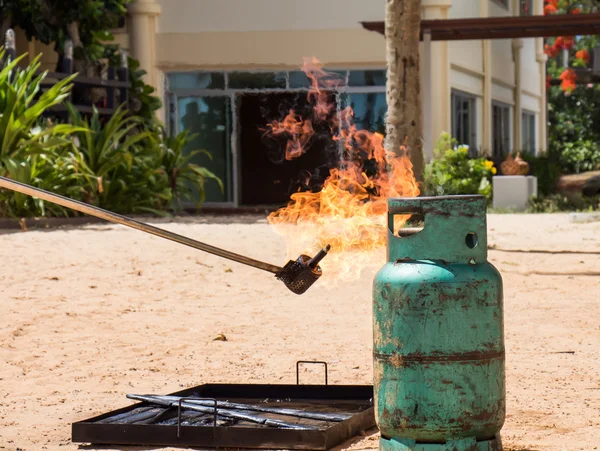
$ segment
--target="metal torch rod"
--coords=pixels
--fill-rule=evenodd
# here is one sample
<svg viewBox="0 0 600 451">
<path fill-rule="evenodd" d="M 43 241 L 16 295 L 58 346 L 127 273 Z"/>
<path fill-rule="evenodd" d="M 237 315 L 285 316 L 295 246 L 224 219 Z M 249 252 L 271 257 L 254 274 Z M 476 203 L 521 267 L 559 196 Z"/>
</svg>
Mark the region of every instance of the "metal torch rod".
<svg viewBox="0 0 600 451">
<path fill-rule="evenodd" d="M 341 413 L 333 413 L 315 412 L 296 409 L 245 404 L 226 401 L 217 401 L 217 407 L 221 408 L 246 411 L 252 411 L 261 412 L 294 417 L 333 422 L 339 422 L 344 421 L 351 417 L 351 414 Z M 208 407 L 212 407 L 215 404 L 214 401 L 201 399 L 185 398 L 167 395 L 144 395 L 156 399 L 178 403 L 181 398 L 188 404 L 196 404 Z"/>
<path fill-rule="evenodd" d="M 282 270 L 281 267 L 247 257 L 200 242 L 178 234 L 173 233 L 100 208 L 37 188 L 0 176 L 0 187 L 8 189 L 53 203 L 93 216 L 115 223 L 120 224 L 154 235 L 230 260 L 276 274 Z"/>
<path fill-rule="evenodd" d="M 168 407 L 176 407 L 181 406 L 181 408 L 205 413 L 215 413 L 223 417 L 230 418 L 241 421 L 245 421 L 268 426 L 291 429 L 304 430 L 317 430 L 316 426 L 304 425 L 263 417 L 255 414 L 245 412 L 226 409 L 217 409 L 215 412 L 215 408 L 184 401 L 177 402 L 159 398 L 149 395 L 136 395 L 128 394 L 127 398 L 146 402 L 152 404 L 160 405 Z"/>
</svg>

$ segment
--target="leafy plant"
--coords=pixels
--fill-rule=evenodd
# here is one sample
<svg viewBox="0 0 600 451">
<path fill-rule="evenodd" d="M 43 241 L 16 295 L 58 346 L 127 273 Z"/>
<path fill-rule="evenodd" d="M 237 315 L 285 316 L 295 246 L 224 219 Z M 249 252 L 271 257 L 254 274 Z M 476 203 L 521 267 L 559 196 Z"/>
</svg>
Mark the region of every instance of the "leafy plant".
<svg viewBox="0 0 600 451">
<path fill-rule="evenodd" d="M 132 85 L 129 91 L 130 99 L 130 110 L 137 115 L 143 118 L 146 122 L 150 122 L 154 120 L 156 111 L 161 108 L 162 104 L 161 100 L 155 95 L 155 88 L 145 83 L 143 77 L 147 72 L 140 68 L 140 64 L 138 60 L 128 57 L 129 77 L 129 81 Z"/>
<path fill-rule="evenodd" d="M 36 57 L 31 64 L 23 68 L 18 65 L 27 55 L 23 55 L 4 65 L 0 72 L 0 174 L 8 176 L 15 180 L 53 191 L 59 194 L 77 197 L 82 190 L 76 185 L 74 169 L 60 156 L 69 144 L 69 134 L 76 132 L 78 128 L 68 124 L 58 124 L 44 123 L 42 116 L 49 108 L 62 102 L 69 94 L 73 77 L 66 78 L 43 92 L 41 88 L 47 73 L 39 73 L 40 65 L 40 56 Z M 63 215 L 66 211 L 60 207 L 20 194 L 2 190 L 0 194 L 0 211 L 5 215 L 15 216 L 30 215 Z M 0 60 L 5 57 L 5 52 L 0 48 Z"/>
<path fill-rule="evenodd" d="M 81 200 L 84 194 L 84 188 L 81 183 L 80 176 L 68 157 L 62 156 L 60 152 L 53 151 L 47 154 L 31 154 L 19 159 L 8 158 L 4 160 L 6 175 L 12 179 L 77 200 Z M 30 216 L 74 216 L 74 211 L 43 200 L 15 192 L 5 192 L 0 197 L 0 215 L 5 216 L 19 217 Z"/>
<path fill-rule="evenodd" d="M 549 104 L 548 109 L 549 114 L 548 143 L 549 153 L 560 165 L 563 173 L 574 173 L 597 169 L 600 165 L 600 104 L 600 86 L 589 87 L 585 86 L 579 86 L 567 96 L 557 87 L 551 87 L 548 93 Z"/>
<path fill-rule="evenodd" d="M 72 81 L 75 75 L 65 78 L 40 94 L 43 81 L 48 73 L 39 73 L 41 55 L 37 56 L 29 65 L 24 68 L 17 66 L 26 56 L 26 53 L 5 65 L 0 71 L 0 164 L 7 158 L 12 158 L 25 151 L 42 151 L 66 144 L 64 136 L 75 131 L 75 128 L 67 124 L 60 124 L 55 126 L 44 128 L 39 127 L 42 116 L 49 108 L 62 102 L 67 98 L 72 87 Z M 4 59 L 5 51 L 0 48 L 0 60 Z"/>
<path fill-rule="evenodd" d="M 5 65 L 0 71 L 0 173 L 21 182 L 120 213 L 150 213 L 163 215 L 171 209 L 180 210 L 184 202 L 196 200 L 199 205 L 204 201 L 204 183 L 209 179 L 214 179 L 222 186 L 221 182 L 211 171 L 190 162 L 199 152 L 211 156 L 205 151 L 184 152 L 193 138 L 187 132 L 168 137 L 162 125 L 153 120 L 133 115 L 123 105 L 108 119 L 102 119 L 95 108 L 91 116 L 85 118 L 72 105 L 67 103 L 71 124 L 53 124 L 42 120 L 43 113 L 53 106 L 65 101 L 69 93 L 72 76 L 41 92 L 41 87 L 45 74 L 38 75 L 39 57 L 30 65 L 22 69 L 18 65 L 22 57 Z M 0 215 L 20 217 L 27 216 L 71 216 L 79 213 L 29 196 L 2 190 L 0 194 Z"/>
<path fill-rule="evenodd" d="M 207 169 L 189 162 L 196 155 L 202 153 L 212 158 L 211 154 L 205 150 L 195 150 L 185 155 L 184 150 L 189 143 L 193 141 L 196 135 L 192 135 L 185 131 L 173 136 L 168 136 L 164 127 L 161 125 L 156 127 L 155 136 L 155 141 L 160 153 L 163 170 L 168 178 L 173 197 L 172 209 L 179 212 L 183 207 L 183 202 L 192 201 L 197 197 L 197 204 L 201 205 L 205 199 L 204 185 L 207 179 L 214 179 L 223 191 L 223 182 L 213 173 Z"/>
<path fill-rule="evenodd" d="M 547 196 L 556 192 L 556 187 L 561 174 L 561 166 L 558 160 L 559 160 L 560 156 L 547 152 L 536 155 L 525 153 L 521 154 L 522 158 L 530 164 L 530 174 L 537 177 L 538 191 L 542 196 Z"/>
<path fill-rule="evenodd" d="M 434 159 L 425 167 L 425 190 L 428 194 L 439 195 L 482 194 L 490 201 L 492 194 L 491 177 L 497 172 L 493 163 L 485 158 L 469 158 L 468 146 L 457 146 L 457 142 L 451 138 L 449 134 L 445 133 L 439 139 L 434 152 Z"/>
<path fill-rule="evenodd" d="M 589 140 L 577 140 L 579 141 L 563 143 L 560 155 L 560 159 L 561 167 L 568 173 L 577 173 L 596 170 L 600 167 L 600 143 Z"/>
<path fill-rule="evenodd" d="M 140 130 L 141 118 L 127 115 L 127 111 L 121 105 L 108 121 L 103 124 L 96 108 L 90 119 L 82 117 L 72 105 L 68 105 L 71 122 L 83 129 L 74 135 L 73 150 L 73 157 L 79 170 L 86 182 L 86 202 L 117 212 L 150 212 L 157 213 L 166 208 L 172 200 L 166 177 L 162 175 L 160 157 L 149 144 L 151 132 Z"/>
<path fill-rule="evenodd" d="M 595 211 L 600 210 L 600 196 L 590 197 L 584 197 L 580 195 L 570 197 L 559 194 L 554 194 L 547 196 L 541 196 L 530 200 L 527 210 L 528 213 L 550 213 L 565 212 L 580 211 L 578 212 Z"/>
<path fill-rule="evenodd" d="M 58 51 L 62 55 L 65 39 L 71 39 L 75 45 L 75 58 L 96 61 L 106 56 L 107 41 L 112 41 L 110 30 L 116 28 L 120 20 L 124 18 L 127 11 L 127 6 L 131 0 L 19 0 L 4 0 L 4 6 L 0 11 L 0 18 L 9 20 L 13 27 L 18 27 L 25 31 L 28 39 L 34 38 L 45 44 L 55 44 Z"/>
</svg>

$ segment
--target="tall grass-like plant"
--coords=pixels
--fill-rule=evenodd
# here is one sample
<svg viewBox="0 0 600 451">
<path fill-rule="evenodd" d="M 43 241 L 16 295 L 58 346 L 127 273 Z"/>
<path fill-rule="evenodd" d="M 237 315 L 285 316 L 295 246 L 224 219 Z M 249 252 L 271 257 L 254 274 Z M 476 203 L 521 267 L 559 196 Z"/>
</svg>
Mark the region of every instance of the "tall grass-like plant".
<svg viewBox="0 0 600 451">
<path fill-rule="evenodd" d="M 222 181 L 208 169 L 190 162 L 194 156 L 202 153 L 212 159 L 211 154 L 206 150 L 199 149 L 186 153 L 185 148 L 196 137 L 185 130 L 176 135 L 168 135 L 163 126 L 159 125 L 155 129 L 154 142 L 161 156 L 161 163 L 169 182 L 173 197 L 171 208 L 176 211 L 182 211 L 185 202 L 195 203 L 199 206 L 205 201 L 205 182 L 209 179 L 215 180 L 223 192 L 224 188 Z"/>
<path fill-rule="evenodd" d="M 43 116 L 50 108 L 63 102 L 68 97 L 75 75 L 65 78 L 42 92 L 42 84 L 48 72 L 40 72 L 40 54 L 25 68 L 18 66 L 28 54 L 21 55 L 13 60 L 6 60 L 7 53 L 0 47 L 0 61 L 6 61 L 0 69 L 0 174 L 24 183 L 76 198 L 80 197 L 82 190 L 78 183 L 75 169 L 61 156 L 69 142 L 68 135 L 78 130 L 70 124 L 43 124 Z M 68 215 L 68 211 L 61 207 L 17 193 L 4 190 L 0 192 L 0 214 L 7 216 L 27 216 Z"/>
<path fill-rule="evenodd" d="M 40 93 L 43 80 L 47 77 L 47 72 L 40 73 L 40 54 L 26 68 L 19 68 L 18 63 L 27 56 L 25 54 L 7 63 L 0 70 L 0 164 L 7 158 L 13 158 L 24 152 L 34 151 L 39 152 L 48 150 L 66 144 L 64 136 L 74 131 L 73 126 L 66 124 L 60 124 L 42 129 L 38 127 L 43 114 L 50 108 L 63 102 L 69 95 L 75 75 L 63 79 L 44 92 Z M 0 49 L 0 60 L 4 60 L 6 56 L 4 49 Z"/>
<path fill-rule="evenodd" d="M 166 176 L 161 169 L 161 155 L 154 151 L 150 140 L 152 132 L 142 129 L 142 119 L 136 116 L 128 116 L 127 111 L 121 106 L 107 121 L 102 121 L 96 108 L 89 119 L 82 116 L 72 105 L 68 105 L 69 112 L 72 124 L 80 128 L 73 136 L 73 155 L 79 170 L 86 182 L 86 202 L 117 212 L 130 213 L 152 212 L 157 213 L 167 208 L 171 201 L 171 194 Z"/>
<path fill-rule="evenodd" d="M 205 151 L 183 152 L 192 138 L 187 132 L 169 137 L 161 125 L 148 124 L 148 119 L 133 115 L 122 106 L 109 118 L 102 118 L 95 108 L 91 116 L 85 118 L 71 105 L 67 103 L 71 123 L 54 125 L 41 119 L 47 110 L 67 100 L 75 74 L 42 91 L 42 83 L 47 73 L 40 73 L 40 56 L 24 69 L 18 66 L 25 56 L 21 56 L 0 68 L 0 174 L 33 186 L 120 213 L 150 213 L 163 215 L 172 209 L 179 211 L 186 201 L 204 202 L 204 184 L 207 179 L 217 180 L 223 190 L 221 182 L 211 171 L 190 162 L 195 155 Z M 28 196 L 0 189 L 0 215 L 16 217 L 45 216 L 75 216 L 77 212 Z M 6 54 L 0 50 L 0 61 Z"/>
</svg>

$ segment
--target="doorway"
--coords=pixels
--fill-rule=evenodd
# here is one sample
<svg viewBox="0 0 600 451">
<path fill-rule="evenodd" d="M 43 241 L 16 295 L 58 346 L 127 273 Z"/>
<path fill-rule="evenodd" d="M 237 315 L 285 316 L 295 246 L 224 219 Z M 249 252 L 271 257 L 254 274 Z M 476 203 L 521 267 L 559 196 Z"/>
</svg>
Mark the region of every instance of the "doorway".
<svg viewBox="0 0 600 451">
<path fill-rule="evenodd" d="M 241 171 L 241 204 L 248 206 L 266 205 L 273 206 L 284 206 L 289 200 L 291 194 L 300 191 L 319 191 L 329 174 L 330 169 L 336 166 L 339 160 L 337 142 L 333 141 L 328 123 L 312 123 L 315 133 L 306 146 L 305 151 L 300 157 L 289 160 L 285 160 L 285 152 L 288 136 L 282 135 L 278 137 L 264 136 L 269 122 L 283 119 L 292 109 L 303 118 L 312 118 L 312 108 L 307 99 L 307 92 L 286 92 L 251 94 L 239 95 L 239 108 Z M 335 104 L 336 98 L 332 92 L 328 100 Z"/>
</svg>

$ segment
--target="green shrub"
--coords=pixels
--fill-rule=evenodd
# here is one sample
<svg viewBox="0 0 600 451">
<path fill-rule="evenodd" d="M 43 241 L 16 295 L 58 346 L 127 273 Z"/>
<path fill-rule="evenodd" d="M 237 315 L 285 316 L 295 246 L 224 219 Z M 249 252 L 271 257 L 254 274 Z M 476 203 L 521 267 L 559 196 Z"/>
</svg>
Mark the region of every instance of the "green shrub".
<svg viewBox="0 0 600 451">
<path fill-rule="evenodd" d="M 548 145 L 549 153 L 556 157 L 556 161 L 561 165 L 561 172 L 566 174 L 582 172 L 597 169 L 600 164 L 600 113 L 600 85 L 589 86 L 579 85 L 574 91 L 567 95 L 558 87 L 553 87 L 548 90 Z"/>
<path fill-rule="evenodd" d="M 497 172 L 493 163 L 485 158 L 469 158 L 468 146 L 458 146 L 455 140 L 451 139 L 450 134 L 444 133 L 439 139 L 434 152 L 434 159 L 426 166 L 424 175 L 425 183 L 425 192 L 430 195 L 446 195 L 479 194 L 484 195 L 489 201 L 492 196 L 491 178 Z"/>
<path fill-rule="evenodd" d="M 17 65 L 27 56 L 24 54 L 0 68 L 0 160 L 1 165 L 3 159 L 17 157 L 27 151 L 46 151 L 54 147 L 66 144 L 64 136 L 75 130 L 68 123 L 44 128 L 40 127 L 42 115 L 50 108 L 64 101 L 69 94 L 74 76 L 68 77 L 60 81 L 40 95 L 42 81 L 46 78 L 46 73 L 39 74 L 41 54 L 37 56 L 27 67 L 21 68 Z M 4 60 L 6 55 L 4 50 L 0 47 L 0 60 Z"/>
<path fill-rule="evenodd" d="M 600 210 L 600 196 L 588 197 L 584 197 L 580 195 L 567 196 L 559 194 L 552 194 L 554 195 L 535 197 L 530 200 L 527 210 L 528 213 L 546 213 L 569 212 L 577 211 L 578 212 L 595 211 Z"/>
<path fill-rule="evenodd" d="M 72 165 L 62 156 L 70 144 L 69 135 L 77 131 L 77 127 L 66 124 L 53 125 L 49 122 L 44 122 L 42 116 L 50 108 L 64 101 L 72 87 L 73 76 L 66 78 L 43 92 L 40 90 L 47 73 L 39 73 L 41 56 L 37 56 L 28 66 L 21 68 L 18 64 L 27 56 L 25 54 L 6 64 L 0 70 L 0 175 L 7 176 L 17 181 L 29 184 L 64 195 L 79 198 L 82 190 L 77 184 L 77 176 Z M 42 200 L 5 190 L 0 190 L 0 213 L 4 216 L 29 216 L 60 215 L 68 214 L 64 208 L 46 203 Z M 0 61 L 7 55 L 0 47 Z"/>
<path fill-rule="evenodd" d="M 577 140 L 579 141 L 561 143 L 555 145 L 560 146 L 560 160 L 561 168 L 567 173 L 577 173 L 596 170 L 600 167 L 600 144 L 594 141 L 586 140 Z"/>
<path fill-rule="evenodd" d="M 102 121 L 96 108 L 90 118 L 84 118 L 72 105 L 68 105 L 71 122 L 81 128 L 73 137 L 73 155 L 79 170 L 82 174 L 85 181 L 85 202 L 119 213 L 136 213 L 149 212 L 156 213 L 166 210 L 170 204 L 172 197 L 167 178 L 161 168 L 162 160 L 150 142 L 151 132 L 140 130 L 141 118 L 134 116 L 127 116 L 127 111 L 121 107 L 107 120 Z"/>
<path fill-rule="evenodd" d="M 189 162 L 190 158 L 201 150 L 184 155 L 184 149 L 192 138 L 185 132 L 173 137 L 167 135 L 162 127 L 146 117 L 135 115 L 121 107 L 108 119 L 101 117 L 95 108 L 91 117 L 83 117 L 72 105 L 67 104 L 71 124 L 52 125 L 49 121 L 43 123 L 42 116 L 51 106 L 64 102 L 71 88 L 72 77 L 62 81 L 40 94 L 41 83 L 46 74 L 39 75 L 39 56 L 23 70 L 17 67 L 22 57 L 0 69 L 0 174 L 36 187 L 120 213 L 150 213 L 163 215 L 172 210 L 180 210 L 183 202 L 198 199 L 197 206 L 204 202 L 204 182 L 210 178 L 215 179 L 222 187 L 221 182 L 211 171 Z M 48 216 L 74 216 L 80 213 L 32 197 L 0 189 L 0 215 L 15 217 Z M 0 59 L 5 55 L 0 50 Z"/>
<path fill-rule="evenodd" d="M 530 168 L 529 173 L 537 178 L 538 186 L 538 192 L 543 196 L 547 196 L 555 193 L 557 184 L 561 174 L 561 166 L 558 161 L 558 157 L 547 152 L 534 155 L 527 153 L 521 154 L 522 158 L 530 164 Z"/>
</svg>

